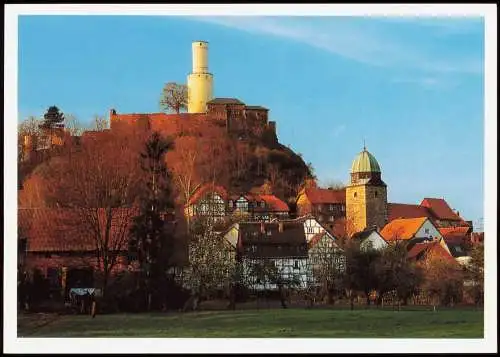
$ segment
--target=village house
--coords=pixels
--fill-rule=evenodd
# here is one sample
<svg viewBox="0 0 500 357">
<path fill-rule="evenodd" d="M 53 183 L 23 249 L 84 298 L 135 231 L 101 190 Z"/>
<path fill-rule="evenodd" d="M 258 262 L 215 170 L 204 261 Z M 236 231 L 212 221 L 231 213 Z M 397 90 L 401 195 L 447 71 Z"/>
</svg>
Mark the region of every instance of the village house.
<svg viewBox="0 0 500 357">
<path fill-rule="evenodd" d="M 320 223 L 325 225 L 332 230 L 335 220 L 345 217 L 345 189 L 327 189 L 315 187 L 307 187 L 309 188 L 304 188 L 298 193 L 296 202 L 297 210 L 297 216 L 303 216 L 311 213 Z"/>
<path fill-rule="evenodd" d="M 451 253 L 446 243 L 438 229 L 428 217 L 420 217 L 418 218 L 396 219 L 388 223 L 380 232 L 382 236 L 388 243 L 392 242 L 401 241 L 407 242 L 409 250 L 414 244 L 421 243 L 438 242 L 450 255 Z"/>
<path fill-rule="evenodd" d="M 67 297 L 68 289 L 74 287 L 94 287 L 99 285 L 99 272 L 102 268 L 97 257 L 97 240 L 93 233 L 94 231 L 82 214 L 81 210 L 56 208 L 41 208 L 37 209 L 18 209 L 18 260 L 19 270 L 31 274 L 35 272 L 49 281 L 51 291 L 57 292 Z M 135 270 L 136 257 L 131 253 L 129 243 L 130 236 L 129 232 L 134 218 L 138 213 L 138 208 L 113 208 L 108 244 L 110 257 L 116 257 L 116 261 L 111 270 L 112 275 L 125 271 Z M 98 209 L 97 215 L 103 236 L 105 229 L 105 209 Z M 183 251 L 176 246 L 175 260 L 181 263 Z M 172 214 L 167 214 L 167 219 L 175 226 Z M 102 236 L 103 242 L 106 237 Z"/>
<path fill-rule="evenodd" d="M 275 284 L 265 283 L 258 279 L 255 269 L 264 264 L 271 264 L 284 279 L 295 279 L 300 283 L 298 287 L 305 288 L 314 283 L 312 272 L 315 264 L 324 263 L 324 254 L 340 253 L 340 249 L 335 242 L 336 238 L 332 235 L 311 216 L 296 219 L 274 222 L 245 222 L 235 223 L 223 234 L 223 238 L 231 244 L 235 251 L 235 258 L 243 262 L 243 273 L 250 278 L 250 286 L 255 289 L 273 289 L 277 288 Z M 335 264 L 342 266 L 344 261 L 342 254 L 336 256 Z"/>
<path fill-rule="evenodd" d="M 95 283 L 95 271 L 99 269 L 96 251 L 96 242 L 80 216 L 75 210 L 63 209 L 42 209 L 19 209 L 19 237 L 20 245 L 24 251 L 20 252 L 22 265 L 21 270 L 32 272 L 36 271 L 43 277 L 49 280 L 51 290 L 63 292 L 65 297 L 68 287 L 73 287 L 78 284 L 88 287 L 93 287 Z M 114 254 L 118 256 L 114 272 L 127 270 L 127 254 L 128 248 L 127 241 L 122 239 L 121 231 L 130 227 L 130 219 L 136 211 L 132 209 L 119 209 L 115 214 L 110 234 L 110 245 Z M 101 219 L 104 212 L 99 212 Z"/>
<path fill-rule="evenodd" d="M 444 198 L 424 198 L 419 205 L 394 203 L 388 203 L 388 216 L 389 221 L 400 218 L 411 218 L 426 217 L 430 219 L 436 227 L 442 228 L 447 227 L 472 227 L 471 222 L 466 221 L 460 217 L 459 212 L 454 212 Z"/>
<path fill-rule="evenodd" d="M 384 239 L 376 227 L 373 227 L 360 232 L 354 233 L 350 239 L 360 242 L 360 248 L 364 250 L 369 249 L 381 250 L 387 247 L 388 245 L 387 241 Z"/>
<path fill-rule="evenodd" d="M 194 192 L 185 208 L 185 215 L 191 219 L 197 216 L 208 216 L 220 221 L 224 218 L 233 215 L 243 216 L 247 221 L 262 221 L 269 222 L 273 220 L 280 220 L 289 218 L 289 208 L 286 203 L 274 195 L 270 194 L 256 194 L 252 193 L 236 194 L 230 194 L 224 187 L 211 184 L 206 184 L 201 186 Z"/>
<path fill-rule="evenodd" d="M 457 262 L 449 252 L 437 241 L 435 241 L 428 243 L 417 243 L 412 246 L 409 250 L 407 256 L 409 260 L 417 263 L 422 264 L 428 259 L 433 258 L 438 258 L 451 263 L 456 264 Z"/>
</svg>

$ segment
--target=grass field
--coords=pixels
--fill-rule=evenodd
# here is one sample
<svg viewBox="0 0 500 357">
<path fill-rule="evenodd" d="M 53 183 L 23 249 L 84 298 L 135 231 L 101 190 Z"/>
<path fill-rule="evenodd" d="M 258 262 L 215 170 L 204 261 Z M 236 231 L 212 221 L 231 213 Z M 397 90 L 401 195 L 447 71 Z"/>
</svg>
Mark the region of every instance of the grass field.
<svg viewBox="0 0 500 357">
<path fill-rule="evenodd" d="M 203 337 L 236 338 L 293 337 L 356 338 L 483 338 L 483 312 L 470 309 L 444 309 L 436 312 L 430 311 L 356 310 L 352 311 L 344 309 L 267 309 L 262 310 L 212 311 L 185 313 L 172 313 L 164 314 L 158 313 L 98 315 L 93 319 L 89 316 L 79 315 L 18 314 L 18 337 L 186 337 L 190 338 Z"/>
</svg>

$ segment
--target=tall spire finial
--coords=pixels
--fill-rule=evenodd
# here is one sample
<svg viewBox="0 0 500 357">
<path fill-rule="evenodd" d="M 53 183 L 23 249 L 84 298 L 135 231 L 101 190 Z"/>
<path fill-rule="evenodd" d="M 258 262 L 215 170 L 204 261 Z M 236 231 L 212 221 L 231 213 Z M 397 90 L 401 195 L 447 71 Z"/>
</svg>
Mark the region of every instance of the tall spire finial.
<svg viewBox="0 0 500 357">
<path fill-rule="evenodd" d="M 363 151 L 366 151 L 366 147 L 365 138 L 363 138 Z"/>
</svg>

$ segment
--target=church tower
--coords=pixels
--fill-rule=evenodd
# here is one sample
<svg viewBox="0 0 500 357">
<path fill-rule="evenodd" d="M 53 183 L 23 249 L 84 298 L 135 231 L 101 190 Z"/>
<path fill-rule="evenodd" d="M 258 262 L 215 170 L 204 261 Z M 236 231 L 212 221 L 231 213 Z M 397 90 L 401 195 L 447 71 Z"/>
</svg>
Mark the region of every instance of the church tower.
<svg viewBox="0 0 500 357">
<path fill-rule="evenodd" d="M 381 230 L 387 222 L 387 189 L 386 184 L 382 181 L 380 167 L 377 161 L 373 155 L 367 151 L 366 147 L 357 156 L 352 163 L 351 172 L 351 182 L 346 188 L 346 215 L 348 227 L 347 228 L 350 234 L 369 228 L 376 226 Z"/>
<path fill-rule="evenodd" d="M 196 41 L 192 43 L 192 52 L 193 68 L 192 73 L 188 75 L 187 81 L 188 91 L 188 113 L 205 113 L 207 110 L 207 102 L 213 99 L 213 75 L 208 70 L 208 42 L 202 41 Z"/>
</svg>

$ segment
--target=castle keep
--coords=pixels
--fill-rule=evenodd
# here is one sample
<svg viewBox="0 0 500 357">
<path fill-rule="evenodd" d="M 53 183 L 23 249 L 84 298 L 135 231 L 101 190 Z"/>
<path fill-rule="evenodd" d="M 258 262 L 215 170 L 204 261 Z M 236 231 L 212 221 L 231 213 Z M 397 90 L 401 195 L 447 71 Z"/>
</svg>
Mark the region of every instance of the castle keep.
<svg viewBox="0 0 500 357">
<path fill-rule="evenodd" d="M 222 124 L 226 129 L 227 133 L 241 138 L 248 137 L 257 137 L 261 138 L 265 135 L 273 141 L 277 141 L 276 134 L 276 122 L 268 120 L 269 109 L 256 105 L 248 105 L 236 98 L 214 98 L 213 93 L 214 78 L 208 67 L 208 41 L 194 41 L 192 45 L 192 71 L 187 78 L 188 96 L 187 113 L 174 114 L 156 113 L 144 113 L 118 114 L 115 109 L 110 109 L 110 130 L 117 130 L 124 125 L 135 125 L 142 120 L 151 128 L 169 126 L 168 121 L 175 122 L 179 120 L 213 120 Z"/>
</svg>

